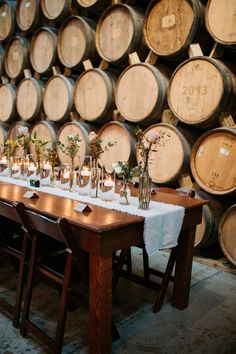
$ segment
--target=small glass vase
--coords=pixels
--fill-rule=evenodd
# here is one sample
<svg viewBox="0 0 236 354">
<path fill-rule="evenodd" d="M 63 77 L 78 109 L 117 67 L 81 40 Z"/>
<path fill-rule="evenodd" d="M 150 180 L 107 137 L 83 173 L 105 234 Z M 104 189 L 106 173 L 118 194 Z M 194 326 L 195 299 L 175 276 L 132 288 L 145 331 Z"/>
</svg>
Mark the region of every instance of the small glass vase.
<svg viewBox="0 0 236 354">
<path fill-rule="evenodd" d="M 150 176 L 149 175 L 148 171 L 145 171 L 141 173 L 139 177 L 139 192 L 138 196 L 139 200 L 139 209 L 144 210 L 145 210 L 149 209 L 149 205 L 151 197 L 151 189 L 152 181 Z"/>
<path fill-rule="evenodd" d="M 130 194 L 130 190 L 128 186 L 128 182 L 124 180 L 123 183 L 123 184 L 120 190 L 119 201 L 119 203 L 125 205 L 129 205 L 129 199 L 131 192 Z"/>
</svg>

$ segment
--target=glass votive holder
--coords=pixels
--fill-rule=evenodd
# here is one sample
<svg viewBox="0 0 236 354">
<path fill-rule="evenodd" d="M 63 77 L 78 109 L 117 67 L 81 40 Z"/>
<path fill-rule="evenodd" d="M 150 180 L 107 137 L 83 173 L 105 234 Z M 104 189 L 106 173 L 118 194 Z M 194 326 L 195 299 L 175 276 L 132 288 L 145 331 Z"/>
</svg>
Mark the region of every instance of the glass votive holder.
<svg viewBox="0 0 236 354">
<path fill-rule="evenodd" d="M 70 165 L 61 165 L 60 178 L 60 185 L 61 189 L 68 190 L 70 189 L 70 183 L 71 169 Z"/>
<path fill-rule="evenodd" d="M 41 185 L 45 186 L 49 186 L 51 182 L 51 176 L 52 166 L 49 162 L 45 161 L 47 162 L 43 162 L 41 170 Z"/>
<path fill-rule="evenodd" d="M 36 165 L 35 163 L 31 161 L 31 162 L 28 163 L 27 168 L 27 180 L 29 181 L 36 178 Z"/>
<path fill-rule="evenodd" d="M 104 177 L 101 186 L 101 199 L 107 201 L 111 201 L 115 199 L 115 173 L 113 172 L 111 173 L 104 173 Z"/>
<path fill-rule="evenodd" d="M 8 176 L 10 174 L 9 171 L 9 162 L 6 156 L 2 156 L 2 157 L 0 161 L 0 175 L 4 176 Z"/>
<path fill-rule="evenodd" d="M 85 156 L 83 160 L 83 163 L 79 166 L 79 170 L 77 174 L 77 190 L 80 195 L 88 195 L 90 194 L 91 174 L 91 157 L 89 156 Z"/>
<path fill-rule="evenodd" d="M 20 179 L 21 177 L 21 159 L 18 157 L 13 157 L 11 167 L 11 177 L 15 179 Z"/>
</svg>

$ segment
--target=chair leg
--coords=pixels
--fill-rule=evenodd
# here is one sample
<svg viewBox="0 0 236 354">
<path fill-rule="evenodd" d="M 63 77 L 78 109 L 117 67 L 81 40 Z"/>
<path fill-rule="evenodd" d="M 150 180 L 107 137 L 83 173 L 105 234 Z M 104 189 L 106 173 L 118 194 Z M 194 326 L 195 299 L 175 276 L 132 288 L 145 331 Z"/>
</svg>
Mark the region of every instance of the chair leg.
<svg viewBox="0 0 236 354">
<path fill-rule="evenodd" d="M 120 255 L 118 259 L 117 264 L 113 272 L 112 282 L 112 286 L 114 290 L 115 289 L 117 284 L 120 277 L 121 272 L 124 264 L 126 263 L 129 258 L 130 252 L 130 248 L 126 249 L 122 249 Z"/>
<path fill-rule="evenodd" d="M 55 345 L 55 349 L 54 354 L 58 354 L 61 353 L 62 345 L 63 345 L 64 333 L 66 321 L 67 314 L 68 300 L 68 291 L 70 286 L 72 270 L 73 261 L 73 257 L 71 253 L 68 253 L 67 257 L 65 270 L 64 274 L 64 278 L 60 301 L 58 313 L 57 325 L 56 334 Z"/>
<path fill-rule="evenodd" d="M 142 250 L 143 252 L 143 261 L 144 277 L 147 281 L 148 280 L 150 279 L 149 264 L 149 259 L 148 254 L 144 246 Z"/>
<path fill-rule="evenodd" d="M 23 308 L 22 321 L 20 329 L 20 334 L 25 337 L 26 332 L 26 328 L 25 324 L 29 317 L 29 313 L 32 296 L 33 287 L 33 283 L 35 271 L 36 257 L 38 246 L 38 240 L 36 236 L 33 236 L 32 240 L 31 255 L 29 263 L 29 267 L 26 286 L 25 291 L 24 307 Z"/>
<path fill-rule="evenodd" d="M 172 248 L 171 252 L 167 265 L 163 279 L 161 284 L 161 288 L 159 296 L 156 299 L 153 308 L 153 313 L 155 313 L 161 310 L 161 309 L 167 289 L 171 276 L 174 266 L 176 259 L 177 247 L 173 247 L 175 248 Z"/>
<path fill-rule="evenodd" d="M 25 262 L 28 245 L 28 240 L 27 235 L 24 235 L 22 249 L 22 253 L 19 266 L 19 270 L 18 277 L 16 293 L 15 308 L 14 314 L 13 317 L 13 326 L 17 328 L 19 326 L 19 322 L 21 307 L 23 292 L 24 281 L 25 269 Z"/>
</svg>

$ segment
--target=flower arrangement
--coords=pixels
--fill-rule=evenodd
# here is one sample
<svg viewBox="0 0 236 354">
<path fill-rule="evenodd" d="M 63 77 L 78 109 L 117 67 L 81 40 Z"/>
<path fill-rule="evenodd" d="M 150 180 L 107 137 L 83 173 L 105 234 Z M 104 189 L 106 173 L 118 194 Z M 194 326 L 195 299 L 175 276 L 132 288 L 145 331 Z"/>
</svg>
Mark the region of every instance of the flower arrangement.
<svg viewBox="0 0 236 354">
<path fill-rule="evenodd" d="M 37 169 L 36 174 L 40 173 L 40 167 L 43 153 L 44 153 L 45 150 L 45 146 L 51 141 L 46 141 L 41 140 L 39 136 L 38 136 L 36 131 L 35 130 L 33 137 L 30 138 L 30 143 L 31 141 L 34 146 L 34 149 L 36 157 Z"/>
<path fill-rule="evenodd" d="M 60 141 L 57 142 L 58 148 L 64 153 L 69 156 L 71 160 L 72 170 L 74 169 L 74 160 L 78 152 L 80 147 L 80 143 L 82 140 L 78 134 L 74 135 L 68 135 L 67 140 L 67 145 L 66 145 Z"/>
<path fill-rule="evenodd" d="M 124 181 L 129 182 L 132 178 L 134 174 L 133 171 L 135 170 L 131 169 L 130 170 L 129 162 L 127 161 L 117 161 L 119 162 L 112 163 L 112 167 L 115 172 L 119 178 L 123 179 Z"/>
<path fill-rule="evenodd" d="M 30 140 L 29 131 L 28 127 L 25 127 L 23 126 L 18 128 L 18 134 L 17 139 L 20 147 L 21 146 L 22 147 L 24 154 L 24 156 L 25 158 L 29 151 L 29 146 Z"/>
<path fill-rule="evenodd" d="M 104 147 L 102 147 L 102 139 L 93 131 L 91 131 L 89 135 L 89 148 L 90 154 L 94 163 L 94 166 L 97 167 L 98 165 L 98 160 L 104 152 L 114 145 L 117 142 L 108 142 L 108 144 Z"/>
<path fill-rule="evenodd" d="M 56 182 L 55 181 L 56 175 L 56 167 L 58 163 L 58 156 L 57 151 L 54 145 L 52 148 L 48 148 L 46 149 L 45 158 L 47 162 L 51 165 L 52 171 L 52 183 Z"/>
<path fill-rule="evenodd" d="M 144 132 L 141 128 L 137 127 L 135 131 L 135 134 L 137 138 L 137 147 L 140 152 L 140 157 L 141 155 L 142 160 L 138 166 L 140 173 L 149 171 L 148 170 L 148 165 L 150 157 L 152 152 L 156 152 L 157 150 L 157 146 L 161 144 L 161 141 L 166 135 L 169 136 L 167 133 L 163 132 L 159 133 L 152 131 L 151 131 L 146 134 L 144 134 Z"/>
<path fill-rule="evenodd" d="M 128 161 L 119 161 L 117 162 L 112 164 L 112 167 L 115 172 L 119 178 L 122 178 L 123 182 L 123 186 L 120 191 L 120 203 L 123 204 L 129 204 L 128 195 L 128 190 L 127 186 L 129 181 L 131 181 L 132 178 L 135 174 L 136 173 L 134 168 L 132 169 L 131 169 Z"/>
<path fill-rule="evenodd" d="M 13 157 L 14 157 L 16 153 L 19 148 L 19 144 L 17 140 L 9 139 L 7 139 L 4 145 L 5 150 L 8 160 L 9 160 Z"/>
</svg>

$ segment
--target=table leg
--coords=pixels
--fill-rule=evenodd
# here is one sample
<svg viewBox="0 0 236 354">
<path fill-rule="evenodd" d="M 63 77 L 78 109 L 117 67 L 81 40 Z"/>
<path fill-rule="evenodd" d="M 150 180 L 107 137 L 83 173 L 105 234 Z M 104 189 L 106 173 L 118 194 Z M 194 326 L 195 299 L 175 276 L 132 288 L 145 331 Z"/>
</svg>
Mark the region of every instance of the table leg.
<svg viewBox="0 0 236 354">
<path fill-rule="evenodd" d="M 89 267 L 89 354 L 111 354 L 112 336 L 112 257 L 102 257 L 90 254 Z"/>
<path fill-rule="evenodd" d="M 193 227 L 186 230 L 183 230 L 180 234 L 177 249 L 174 282 L 173 297 L 172 302 L 172 306 L 182 310 L 188 306 L 190 288 L 192 267 L 194 244 L 196 227 Z"/>
</svg>

